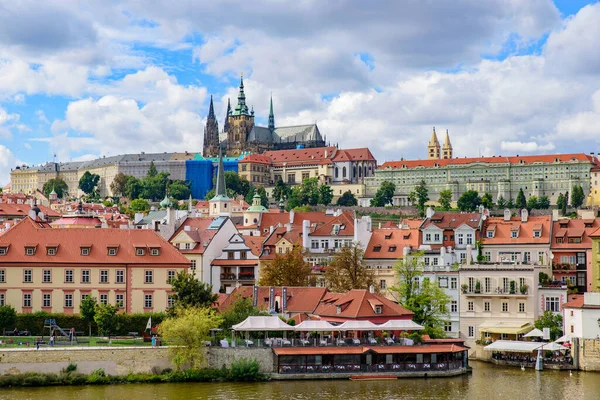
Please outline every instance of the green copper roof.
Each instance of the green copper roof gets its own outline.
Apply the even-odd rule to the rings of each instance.
[[[268,209],[261,205],[261,198],[259,194],[257,192],[253,197],[253,204],[245,211],[250,212],[268,212]]]
[[[174,205],[173,204],[169,197],[168,198],[168,194],[166,194],[164,199],[160,202],[160,207],[163,208],[170,208]]]
[[[246,100],[244,90],[243,77],[241,77],[240,82],[238,98],[238,102],[234,110],[231,115],[237,116],[238,115],[243,115],[250,116],[248,108],[246,104]]]

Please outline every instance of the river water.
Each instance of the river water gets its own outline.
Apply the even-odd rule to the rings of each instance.
[[[471,399],[475,400],[510,399],[526,400],[549,399],[600,399],[600,373],[573,372],[573,377],[566,371],[548,371],[539,372],[529,369],[523,372],[518,368],[505,368],[479,362],[472,362],[473,374],[464,376],[449,378],[409,379],[394,381],[372,381],[366,382],[342,380],[330,381],[288,381],[251,384],[217,383],[171,384],[139,384],[104,386],[98,386],[0,389],[0,400],[30,399],[35,400],[59,399],[64,400],[93,400],[100,399],[121,400],[175,399],[179,400],[202,399],[220,399],[293,400],[316,399],[320,400],[339,399],[349,400],[362,399],[412,399],[416,400],[433,399]]]

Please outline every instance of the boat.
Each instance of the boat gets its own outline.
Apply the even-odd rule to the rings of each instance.
[[[398,378],[397,376],[387,375],[355,375],[357,376],[352,376],[348,379],[353,380],[369,381],[376,380],[397,380]]]

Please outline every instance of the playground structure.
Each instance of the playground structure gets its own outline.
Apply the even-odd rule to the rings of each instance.
[[[71,344],[78,343],[76,338],[75,333],[72,329],[67,332],[57,325],[55,319],[45,319],[42,334],[42,341],[47,328],[49,332],[49,336],[54,336],[55,338],[59,336],[64,336]],[[60,335],[56,334],[59,333]]]

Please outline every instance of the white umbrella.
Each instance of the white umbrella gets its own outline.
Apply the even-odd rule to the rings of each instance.
[[[570,342],[572,338],[571,337],[571,336],[566,334],[556,340],[554,341],[557,343],[561,343]]]
[[[524,337],[543,337],[544,335],[542,331],[536,328],[524,335]]]
[[[545,343],[537,348],[539,349],[551,351],[564,351],[568,350],[568,348],[557,343],[553,342],[548,342],[550,343]]]

